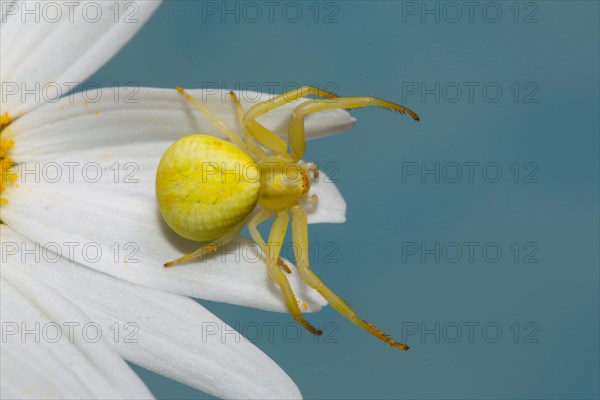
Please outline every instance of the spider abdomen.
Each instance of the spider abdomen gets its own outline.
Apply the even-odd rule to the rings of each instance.
[[[156,194],[161,214],[169,226],[181,236],[196,241],[210,241],[221,237],[228,233],[247,218],[256,206],[260,191],[260,171],[252,159],[243,151],[234,145],[221,139],[205,135],[190,135],[179,140],[169,147],[159,163],[156,179]]]

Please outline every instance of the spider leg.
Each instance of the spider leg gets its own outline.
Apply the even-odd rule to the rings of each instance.
[[[251,120],[251,121],[243,123],[247,130],[249,134],[261,144],[267,148],[271,150],[276,154],[281,155],[287,155],[287,144],[286,142],[264,126],[255,120]]]
[[[323,100],[310,100],[300,105],[294,109],[289,127],[288,136],[288,140],[291,149],[290,156],[293,162],[301,159],[305,151],[304,117],[308,114],[324,110],[339,109],[347,109],[360,108],[368,106],[377,106],[381,107],[402,113],[407,113],[415,120],[419,120],[418,115],[409,109],[397,104],[382,100],[372,97],[367,96],[363,97],[346,97]]]
[[[341,314],[348,319],[391,346],[403,350],[408,350],[408,346],[395,341],[373,325],[359,318],[353,309],[343,300],[324,284],[316,274],[309,268],[308,257],[308,228],[306,215],[299,204],[292,207],[291,211],[292,215],[292,236],[295,244],[294,248],[298,269],[303,280],[310,286],[316,290]]]
[[[230,140],[242,149],[247,150],[245,145],[240,136],[223,122],[218,116],[207,107],[203,104],[197,100],[185,91],[182,87],[179,86],[175,89],[181,94],[199,110],[203,114]]]
[[[212,242],[203,245],[195,251],[191,253],[186,254],[178,259],[165,263],[163,267],[169,267],[195,259],[200,258],[207,254],[211,254],[217,252],[218,249],[229,242],[238,235],[245,225],[248,219],[245,219],[242,223],[238,224],[234,229],[225,235],[219,238]]]
[[[249,108],[244,117],[244,123],[253,120],[266,113],[287,103],[295,101],[303,97],[311,95],[327,98],[337,98],[338,96],[332,93],[310,86],[305,86],[289,91],[264,101],[258,103]]]
[[[241,128],[244,134],[244,141],[246,146],[251,154],[255,156],[255,159],[259,159],[263,158],[267,156],[266,152],[259,146],[256,143],[253,137],[249,132],[243,121],[244,113],[245,113],[237,96],[232,90],[228,93],[233,100],[236,106],[237,113]]]
[[[267,100],[258,103],[249,108],[245,114],[242,123],[247,129],[249,133],[260,143],[271,150],[276,154],[281,155],[287,155],[288,144],[282,139],[269,130],[257,121],[256,118],[270,111],[287,103],[292,102],[309,95],[313,95],[328,98],[334,98],[338,96],[323,90],[309,86],[304,86],[284,93]]]
[[[289,311],[297,322],[313,334],[320,336],[323,332],[315,328],[307,321],[303,317],[296,298],[286,276],[279,267],[277,263],[289,221],[289,216],[286,210],[278,212],[272,227],[269,237],[269,245],[268,247],[258,230],[257,226],[268,219],[273,213],[273,211],[267,210],[262,210],[249,222],[248,227],[253,239],[259,246],[265,255],[265,259],[269,276],[273,281],[279,285],[281,291]]]

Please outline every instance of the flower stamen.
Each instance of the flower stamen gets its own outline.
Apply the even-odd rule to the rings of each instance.
[[[17,176],[13,168],[15,164],[11,157],[9,155],[9,151],[11,150],[15,143],[13,138],[6,138],[9,131],[6,127],[12,122],[12,118],[6,113],[0,115],[0,196],[4,191],[8,184],[12,184],[17,180]],[[6,205],[9,201],[4,197],[0,197],[0,205]]]

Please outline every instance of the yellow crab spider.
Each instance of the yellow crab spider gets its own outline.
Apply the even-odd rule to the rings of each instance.
[[[373,105],[408,114],[415,120],[420,120],[414,112],[400,105],[371,97],[341,97],[313,87],[305,86],[253,105],[245,112],[234,92],[230,92],[243,132],[242,138],[205,106],[179,87],[178,91],[223,132],[230,142],[212,136],[197,134],[183,137],[168,148],[159,163],[156,179],[156,195],[161,214],[168,225],[182,237],[204,243],[199,249],[176,260],[166,263],[166,267],[192,260],[214,252],[236,236],[247,223],[252,237],[264,254],[269,276],[279,286],[288,309],[295,320],[314,335],[323,333],[305,320],[285,273],[291,272],[279,256],[291,217],[293,247],[299,273],[304,282],[316,290],[339,312],[348,319],[395,348],[408,350],[408,346],[397,342],[383,332],[358,317],[349,305],[325,285],[309,267],[308,258],[309,247],[307,218],[299,200],[308,197],[311,181],[318,172],[315,164],[299,162],[305,150],[304,118],[307,114],[330,109],[351,109]],[[258,117],[280,106],[310,95],[326,98],[306,101],[293,110],[289,127],[287,143],[256,121]],[[266,243],[256,227],[274,216],[274,221]],[[316,195],[307,199],[315,203]],[[250,217],[258,205],[261,209]]]

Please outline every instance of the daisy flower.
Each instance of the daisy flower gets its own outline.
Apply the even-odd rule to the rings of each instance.
[[[183,135],[198,133],[222,135],[174,89],[128,88],[132,91],[115,96],[115,92],[126,88],[94,88],[80,92],[69,92],[103,65],[135,34],[160,4],[156,1],[132,2],[79,2],[62,10],[59,18],[41,2],[2,2],[1,16],[1,112],[0,155],[2,167],[0,244],[1,248],[1,389],[3,398],[148,398],[152,395],[124,359],[213,395],[226,398],[297,398],[302,396],[294,383],[276,363],[190,297],[194,297],[282,312],[287,311],[278,288],[269,280],[264,263],[249,240],[240,236],[218,254],[169,270],[161,265],[198,246],[171,233],[160,216],[155,200],[154,183],[157,164],[167,147]],[[321,201],[309,211],[309,223],[345,221],[345,203],[334,184],[323,178],[311,187]],[[311,115],[306,121],[307,137],[314,138],[352,127],[354,119],[342,110]],[[188,91],[238,131],[236,108],[225,91]],[[319,310],[326,302],[313,290],[304,285],[294,269],[289,278],[307,313]],[[298,104],[291,104],[261,117],[258,121],[285,138],[292,108]],[[269,93],[237,92],[243,106],[270,98]],[[22,12],[37,6],[42,19]]]

